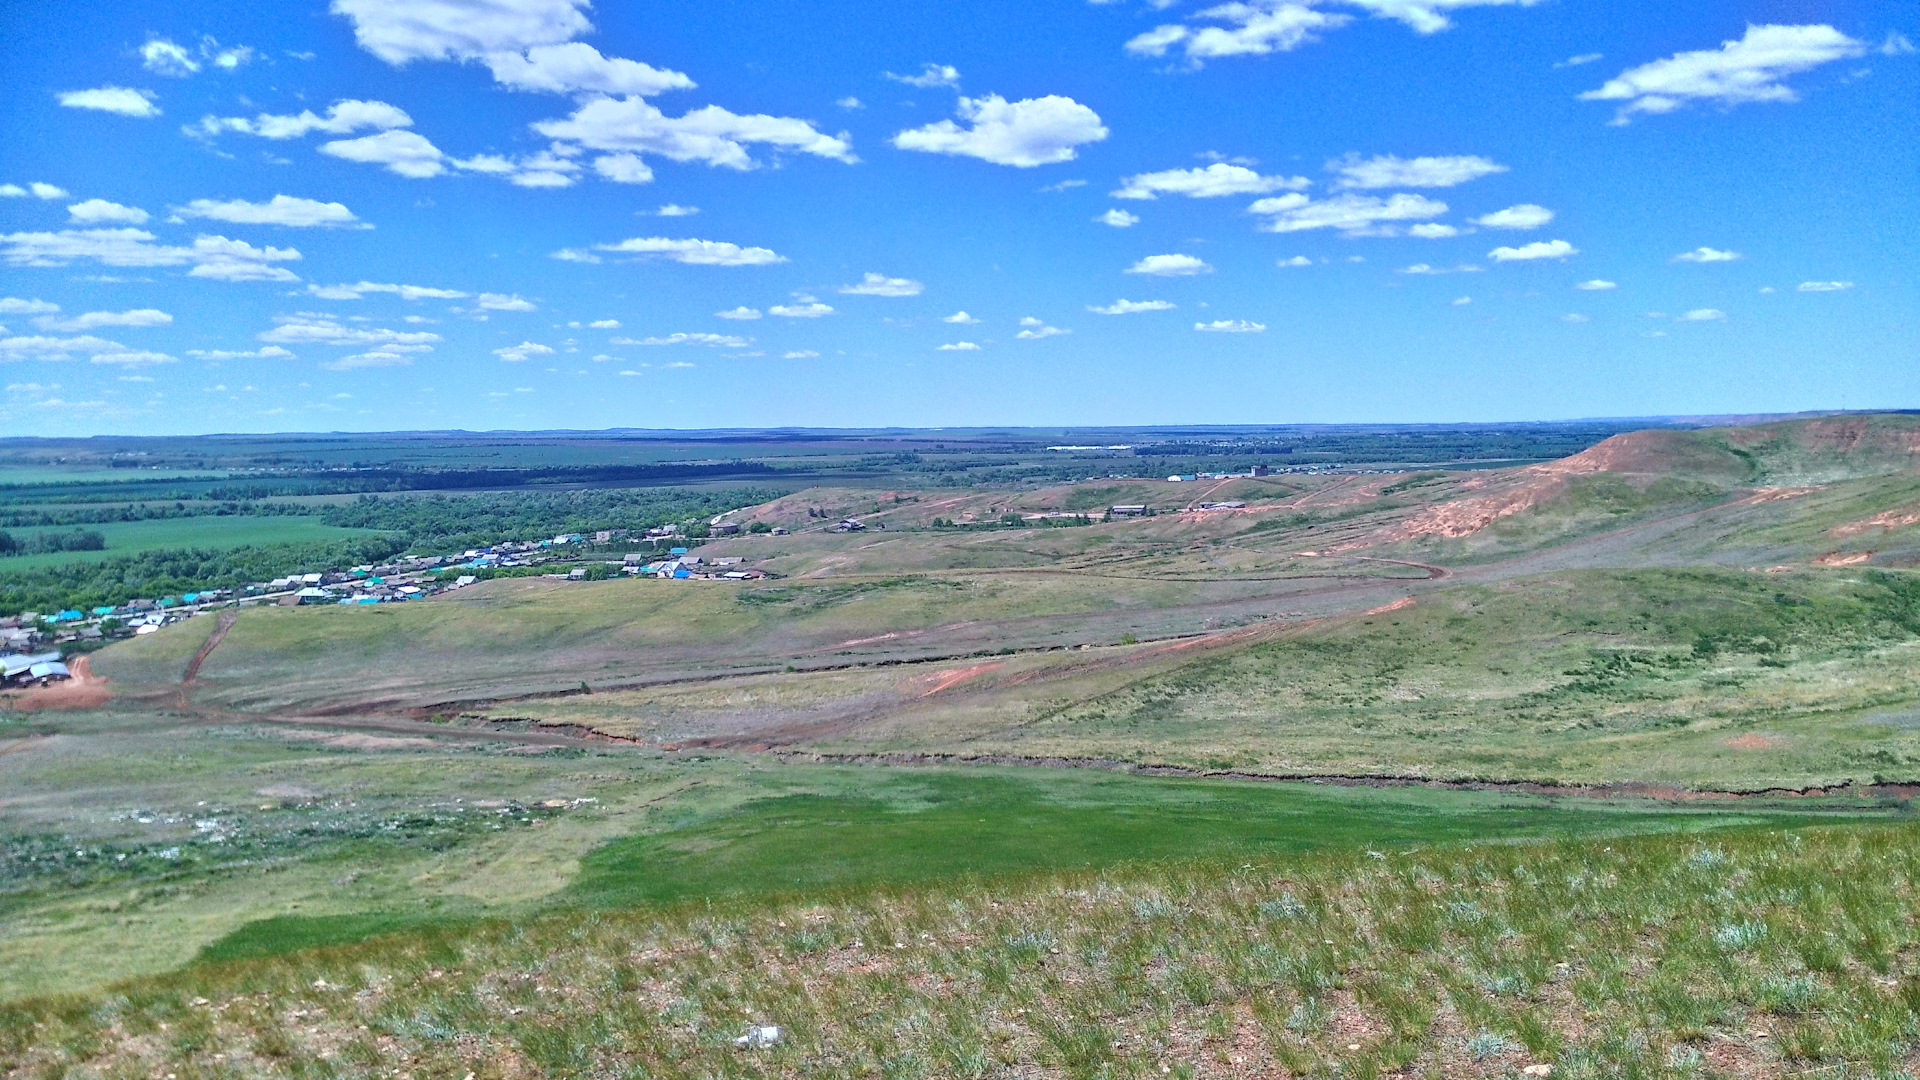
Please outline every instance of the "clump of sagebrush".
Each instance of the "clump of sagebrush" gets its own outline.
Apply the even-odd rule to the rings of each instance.
[[[524,923],[416,931],[349,947],[220,965],[125,984],[104,995],[23,1003],[0,1011],[0,1066],[9,1076],[620,1077],[984,1077],[1037,1070],[1070,1077],[1246,1075],[1514,1075],[1547,1064],[1556,1078],[1793,1074],[1891,1077],[1914,1067],[1920,1035],[1920,935],[1913,900],[1920,832],[1908,827],[1833,827],[1675,837],[1307,855],[1239,866],[1159,866],[855,896],[830,902],[551,915]],[[735,1041],[763,1024],[781,1029],[769,1046]]]

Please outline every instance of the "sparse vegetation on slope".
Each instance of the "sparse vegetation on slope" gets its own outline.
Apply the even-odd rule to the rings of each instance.
[[[1068,1077],[1426,1074],[1499,1077],[1547,1064],[1556,1078],[1832,1075],[1892,1076],[1915,1066],[1920,1023],[1920,930],[1910,900],[1920,862],[1920,835],[1910,828],[1857,827],[1301,856],[1230,865],[1118,869],[984,889],[941,887],[825,903],[578,915],[449,931],[416,930],[346,948],[192,970],[124,986],[108,998],[21,1003],[0,1014],[0,1061],[12,1076],[118,1075],[583,1077],[994,1076],[1021,1069]],[[780,1029],[763,1047],[735,1045],[762,1024]]]
[[[1098,757],[1289,773],[1393,775],[1582,783],[1662,782],[1701,787],[1800,787],[1907,777],[1920,765],[1920,740],[1881,713],[1905,710],[1920,693],[1920,578],[1905,573],[1827,571],[1780,575],[1702,569],[1573,572],[1443,590],[1399,611],[1357,617],[1195,662],[1001,732],[970,732],[964,747],[975,752]]]

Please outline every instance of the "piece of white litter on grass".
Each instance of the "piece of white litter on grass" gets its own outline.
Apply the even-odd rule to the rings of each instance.
[[[746,1033],[734,1040],[736,1046],[754,1049],[764,1049],[774,1045],[781,1039],[782,1032],[780,1027],[773,1025],[756,1025],[749,1028]]]

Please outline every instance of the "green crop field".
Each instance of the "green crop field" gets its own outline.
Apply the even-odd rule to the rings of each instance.
[[[256,545],[336,541],[379,535],[376,531],[333,527],[307,517],[279,516],[209,516],[83,525],[79,527],[102,533],[107,543],[103,551],[73,551],[0,558],[0,572],[102,560],[149,551],[177,549],[221,549]],[[10,530],[23,539],[40,530]],[[71,528],[48,531],[65,532]]]

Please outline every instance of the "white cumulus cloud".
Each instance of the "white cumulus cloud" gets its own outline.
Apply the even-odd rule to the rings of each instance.
[[[652,96],[666,91],[693,88],[694,80],[680,72],[656,68],[641,62],[604,56],[595,48],[579,41],[489,52],[482,57],[497,82],[512,89],[537,92]]]
[[[195,239],[193,246],[194,267],[189,272],[189,276],[229,281],[297,281],[298,277],[290,271],[273,263],[302,259],[301,253],[295,249],[266,246],[256,247],[246,242],[217,236],[202,236]]]
[[[290,351],[279,346],[268,345],[253,351],[219,350],[187,350],[187,355],[204,360],[222,361],[237,359],[292,359],[295,355]]]
[[[640,97],[600,98],[586,101],[567,118],[535,122],[532,128],[546,137],[609,154],[653,154],[681,162],[695,161],[742,170],[757,167],[747,147],[756,144],[850,162],[855,161],[848,138],[825,135],[803,120],[762,115],[739,115],[714,105],[694,110],[674,119]]]
[[[1213,267],[1197,257],[1184,254],[1159,254],[1145,257],[1132,265],[1124,272],[1160,276],[1189,276],[1213,272]]]
[[[1603,279],[1593,279],[1577,283],[1574,288],[1585,291],[1607,291],[1617,289],[1617,283]]]
[[[325,370],[348,371],[380,367],[407,366],[413,362],[409,353],[413,348],[402,346],[380,346],[363,353],[347,355],[318,365]],[[417,348],[426,349],[431,347],[422,346]]]
[[[536,305],[515,294],[505,294],[484,292],[475,297],[475,306],[477,310],[510,312],[530,312],[538,309]]]
[[[1117,228],[1124,228],[1132,226],[1141,220],[1137,215],[1115,208],[1111,208],[1092,220]]]
[[[154,95],[149,91],[113,86],[104,86],[99,88],[65,92],[58,94],[58,102],[65,107],[107,112],[130,117],[143,118],[159,115],[161,110],[154,104]]]
[[[937,351],[980,351],[982,347],[975,343],[968,341],[958,341],[937,346]]]
[[[743,305],[729,310],[716,313],[716,317],[730,320],[743,321],[756,320],[762,318],[762,311]]]
[[[1797,286],[1797,292],[1835,292],[1848,290],[1854,287],[1854,283],[1849,281],[1806,281]]]
[[[773,305],[768,310],[769,314],[792,318],[816,318],[834,313],[834,307],[817,301],[803,304],[791,305]]]
[[[613,244],[594,245],[596,250],[619,254],[663,257],[683,264],[730,266],[767,265],[788,261],[771,250],[763,247],[741,247],[732,243],[695,239],[673,239],[656,237],[630,239]]]
[[[950,119],[897,133],[891,141],[900,149],[975,157],[992,163],[1025,168],[1073,160],[1077,155],[1076,146],[1105,139],[1110,133],[1093,110],[1068,97],[1052,95],[1009,103],[997,94],[979,98],[960,97],[955,113],[970,126],[962,127]]]
[[[1278,260],[1276,264],[1281,267],[1309,267],[1313,265],[1313,260],[1305,256],[1299,255]]]
[[[200,71],[201,65],[186,48],[168,39],[154,38],[145,43],[139,51],[142,58],[142,66],[157,74],[172,77],[186,77]]]
[[[69,333],[86,331],[102,327],[127,327],[140,328],[169,325],[174,321],[171,315],[158,309],[146,308],[120,312],[102,311],[90,312],[70,318],[63,319],[48,315],[34,318],[35,325],[43,329]]]
[[[0,298],[0,314],[19,314],[36,315],[56,313],[61,309],[58,304],[37,299],[30,300],[12,297]]]
[[[889,297],[906,297],[918,295],[924,291],[924,285],[917,281],[904,278],[890,278],[878,273],[866,272],[861,282],[839,287],[837,292],[848,295],[867,295]]]
[[[344,204],[289,196],[281,194],[265,202],[256,203],[238,199],[223,202],[209,199],[196,199],[183,206],[174,208],[174,213],[181,218],[203,218],[241,224],[276,225],[292,227],[339,227],[362,224]]]
[[[385,102],[354,99],[344,99],[331,105],[324,116],[305,110],[298,114],[280,115],[261,113],[252,118],[206,116],[197,124],[185,130],[190,135],[210,137],[225,133],[248,134],[274,140],[296,139],[314,131],[341,136],[365,129],[383,130],[410,127],[413,121],[405,111]]]
[[[383,328],[347,327],[332,319],[306,314],[277,317],[275,327],[258,335],[258,340],[274,344],[320,344],[341,346],[424,345],[440,341],[440,335],[424,331],[396,331]]]
[[[741,348],[751,345],[753,339],[731,335],[678,332],[664,336],[654,336],[642,339],[617,338],[610,341],[614,345],[669,346],[686,344],[701,345],[710,347]]]
[[[1184,195],[1195,199],[1249,194],[1264,194],[1281,190],[1298,191],[1310,186],[1312,182],[1305,177],[1263,176],[1248,167],[1222,162],[1217,162],[1203,168],[1179,169],[1141,174],[1123,178],[1121,187],[1110,194],[1116,198],[1150,200],[1161,194]]]
[[[144,210],[101,199],[93,198],[68,206],[70,222],[83,225],[122,224],[140,225],[149,220],[151,215]]]
[[[1207,59],[1286,52],[1316,41],[1322,33],[1352,23],[1351,15],[1320,10],[1336,1],[1378,17],[1398,20],[1424,36],[1450,27],[1449,10],[1479,6],[1531,6],[1541,0],[1233,0],[1200,10],[1187,24],[1163,24],[1126,42],[1126,50],[1137,55],[1160,57],[1178,45],[1194,68]],[[1173,6],[1154,0],[1156,9]]]
[[[37,336],[0,337],[0,363],[27,361],[69,361],[84,355],[93,364],[133,366],[174,362],[176,358],[164,353],[130,349],[120,343],[88,335],[65,338]]]
[[[553,355],[556,350],[544,344],[523,341],[520,345],[500,348],[491,350],[505,362],[522,362],[534,356]]]
[[[191,276],[233,281],[250,280],[297,281],[297,276],[273,263],[301,259],[301,253],[292,248],[254,247],[244,242],[216,236],[198,236],[190,248],[155,244],[152,233],[133,228],[117,229],[70,230],[0,235],[0,256],[14,266],[61,267],[80,260],[94,260],[110,266],[133,267],[177,266],[192,263]]]
[[[1328,169],[1338,175],[1337,188],[1374,189],[1393,187],[1452,187],[1484,176],[1508,171],[1508,167],[1481,156],[1432,156],[1402,159],[1392,155],[1382,155],[1364,159],[1355,154],[1328,164]]]
[[[891,80],[920,88],[949,87],[958,87],[961,73],[954,66],[925,63],[922,70],[918,75],[904,76],[888,72],[883,75]]]
[[[1676,317],[1677,321],[1697,322],[1718,321],[1724,321],[1727,317],[1726,313],[1717,309],[1703,308],[1688,311]]]
[[[1743,257],[1741,253],[1729,250],[1722,250],[1704,246],[1675,256],[1671,261],[1676,262],[1709,263],[1737,261]]]
[[[1158,300],[1146,301],[1132,301],[1118,298],[1112,305],[1100,306],[1089,305],[1086,310],[1096,313],[1110,315],[1117,315],[1174,309],[1176,305],[1170,302]]]
[[[329,141],[319,148],[322,153],[363,164],[378,164],[399,175],[417,180],[437,176],[446,171],[446,155],[423,136],[410,131],[388,130],[359,138]]]
[[[1781,80],[1833,61],[1861,56],[1868,47],[1828,25],[1748,25],[1743,38],[1724,41],[1720,50],[1689,51],[1626,70],[1597,89],[1580,94],[1580,100],[1623,102],[1611,123],[1623,126],[1636,114],[1657,115],[1672,112],[1692,102],[1711,102],[1725,107],[1752,102],[1796,102],[1797,94]]]
[[[1215,321],[1195,324],[1195,330],[1205,332],[1250,333],[1264,332],[1267,328],[1265,324],[1244,320],[1217,320]]]
[[[1319,39],[1320,33],[1346,25],[1353,20],[1349,15],[1320,11],[1304,3],[1252,0],[1252,2],[1230,2],[1205,9],[1196,17],[1219,20],[1219,24],[1205,25],[1162,24],[1131,39],[1124,45],[1127,51],[1140,56],[1161,57],[1177,45],[1195,68],[1208,59],[1286,52]]]
[[[1562,259],[1578,254],[1578,248],[1563,240],[1538,241],[1517,247],[1506,246],[1498,247],[1488,253],[1488,257],[1497,262],[1530,261],[1544,259]]]
[[[1282,233],[1327,228],[1339,229],[1348,236],[1389,236],[1397,234],[1397,227],[1389,223],[1437,217],[1448,210],[1446,203],[1409,193],[1398,193],[1386,198],[1345,194],[1322,200],[1313,200],[1304,194],[1293,193],[1254,201],[1249,208],[1252,213],[1270,215],[1270,220],[1262,227],[1263,231]]]
[[[962,309],[950,316],[942,317],[941,321],[950,324],[970,325],[977,324],[982,321]]]
[[[10,183],[0,184],[0,197],[15,198],[30,195],[45,200],[64,198],[70,196],[67,191],[54,185],[42,182],[34,182],[24,187]]]
[[[1519,204],[1473,219],[1476,224],[1492,228],[1519,230],[1529,230],[1540,227],[1550,222],[1555,216],[1554,211],[1534,204]]]
[[[330,286],[308,285],[307,293],[324,299],[341,300],[357,300],[370,293],[391,294],[410,301],[425,299],[464,299],[470,294],[457,290],[402,284],[363,282]]]
[[[1015,338],[1022,340],[1037,340],[1069,334],[1071,331],[1045,324],[1042,320],[1030,317],[1021,319],[1021,325],[1026,328],[1016,333]]]
[[[470,61],[493,54],[563,43],[593,28],[583,11],[589,4],[584,0],[333,0],[329,11],[352,20],[357,44],[387,63],[398,66],[417,60]]]
[[[1422,223],[1408,227],[1407,235],[1418,238],[1433,239],[1451,238],[1462,234],[1462,230],[1455,226],[1442,223]]]
[[[819,352],[812,350],[793,350],[782,354],[782,359],[805,359],[816,358],[820,356]]]

